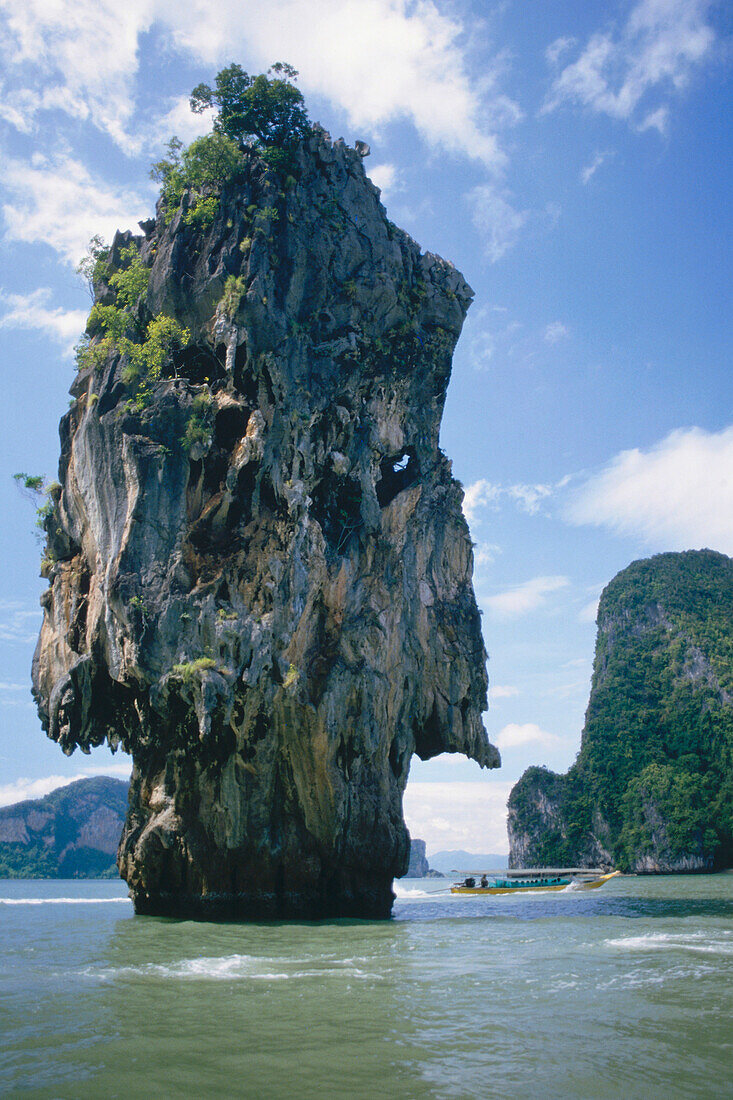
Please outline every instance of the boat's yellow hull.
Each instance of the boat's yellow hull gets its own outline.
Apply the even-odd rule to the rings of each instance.
[[[522,892],[556,892],[570,890],[568,885],[528,885],[514,887],[494,886],[480,887],[452,886],[451,894],[472,895],[485,895],[516,894]],[[578,890],[597,889],[610,879],[620,874],[620,871],[614,871],[589,881],[571,883],[573,893]]]

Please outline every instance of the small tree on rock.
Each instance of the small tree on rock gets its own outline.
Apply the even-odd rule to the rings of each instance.
[[[198,114],[209,109],[219,109],[214,121],[214,130],[236,141],[241,146],[252,140],[270,154],[280,151],[289,152],[309,133],[309,122],[302,94],[291,82],[299,75],[290,65],[279,62],[271,67],[266,74],[251,76],[237,64],[232,64],[217,74],[214,88],[202,83],[193,90],[190,100],[191,110]],[[280,158],[271,154],[265,158],[277,163]]]

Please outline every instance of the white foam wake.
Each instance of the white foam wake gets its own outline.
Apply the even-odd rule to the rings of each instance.
[[[86,976],[105,980],[115,980],[123,978],[153,977],[157,979],[222,981],[245,980],[276,981],[292,979],[335,977],[344,977],[358,979],[379,978],[383,975],[371,974],[354,965],[354,959],[336,960],[328,965],[308,966],[308,960],[292,960],[234,954],[229,956],[186,958],[166,964],[149,963],[136,966],[109,968],[89,968],[83,971]],[[288,963],[301,964],[297,969],[286,969]]]
[[[0,905],[36,905],[59,904],[71,905],[84,904],[103,904],[120,903],[131,904],[130,899],[126,897],[97,897],[89,898],[67,897],[37,898],[6,898],[0,897]]]
[[[396,883],[394,883],[393,888],[397,898],[422,898],[434,896],[435,891],[429,891],[418,888],[403,887]]]
[[[671,933],[651,933],[605,940],[607,946],[629,951],[685,951],[708,954],[733,955],[733,933],[718,929],[713,937],[707,932]]]

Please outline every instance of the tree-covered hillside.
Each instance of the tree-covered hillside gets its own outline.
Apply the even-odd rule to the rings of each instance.
[[[592,688],[579,757],[565,777],[540,768],[530,768],[513,789],[508,805],[512,866],[613,863],[626,870],[693,870],[733,864],[733,560],[708,550],[663,554],[634,563],[615,577],[601,595]]]
[[[129,783],[107,777],[96,777],[76,781],[58,789],[41,799],[28,800],[0,809],[0,878],[76,878],[117,877],[116,853],[127,809]]]

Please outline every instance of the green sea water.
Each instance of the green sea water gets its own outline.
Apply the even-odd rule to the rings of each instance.
[[[464,898],[447,895],[448,880],[402,880],[392,921],[219,925],[134,917],[121,882],[0,881],[0,1095],[58,1098],[155,1097],[397,1097],[628,1098],[733,1097],[733,874],[713,876],[615,879],[596,892]]]

